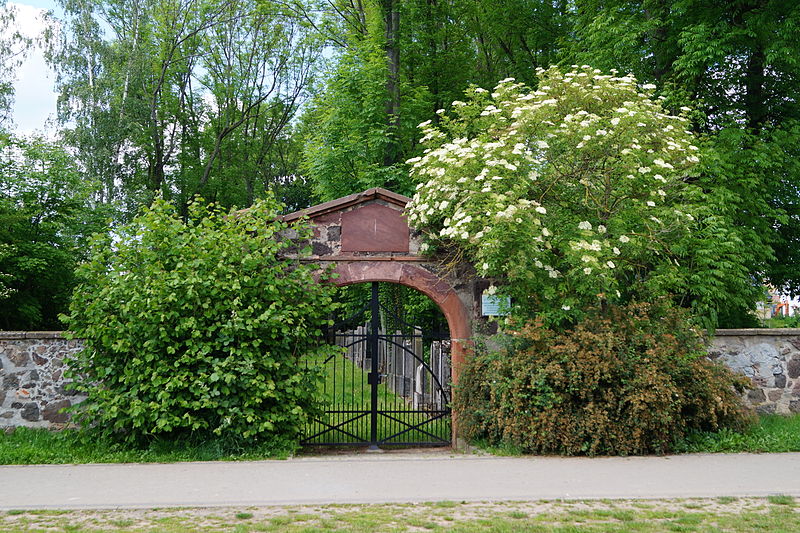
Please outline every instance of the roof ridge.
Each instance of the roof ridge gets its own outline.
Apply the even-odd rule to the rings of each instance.
[[[282,220],[289,222],[293,221],[305,216],[311,218],[335,211],[342,210],[350,206],[376,199],[381,199],[390,203],[404,207],[412,200],[408,197],[380,187],[374,187],[364,191],[346,196],[283,215]]]

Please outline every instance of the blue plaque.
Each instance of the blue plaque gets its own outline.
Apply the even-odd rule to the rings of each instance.
[[[485,292],[482,294],[481,305],[481,312],[482,316],[504,316],[508,314],[507,310],[510,308],[510,298],[506,296],[492,295]]]

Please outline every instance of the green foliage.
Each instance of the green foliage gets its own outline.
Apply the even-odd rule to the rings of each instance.
[[[800,214],[800,126],[800,120],[785,121],[780,127],[762,135],[749,160],[753,174],[759,174],[764,179],[770,210],[765,210],[768,215],[766,223],[772,223],[771,228],[764,228],[764,234],[769,236],[775,255],[775,259],[767,264],[766,275],[773,285],[791,294],[800,295]],[[773,229],[777,229],[776,236],[769,232]]]
[[[764,326],[770,328],[800,328],[800,314],[796,314],[790,317],[782,316],[777,316],[767,320],[764,322]]]
[[[387,187],[397,192],[410,193],[410,183],[403,165],[383,166],[383,158],[394,137],[386,118],[385,60],[379,46],[369,40],[359,43],[340,57],[336,66],[328,78],[326,90],[316,98],[304,118],[308,122],[303,164],[303,170],[310,177],[316,197],[326,201],[377,186]]]
[[[776,328],[800,328],[800,314],[795,314],[791,316],[778,315],[763,321],[763,323],[756,327]]]
[[[491,445],[515,446],[529,453],[596,454],[624,455],[669,452],[691,430],[739,429],[747,424],[750,416],[743,410],[740,394],[749,384],[748,380],[707,359],[701,336],[689,327],[684,313],[654,304],[631,304],[591,313],[570,331],[556,331],[543,326],[540,321],[525,324],[499,351],[481,347],[467,361],[460,379],[456,406],[463,435],[468,439],[484,438]]]
[[[581,0],[567,16],[575,29],[575,38],[564,41],[563,62],[589,63],[603,69],[615,68],[635,74],[639,79],[656,83],[672,109],[684,105],[692,107],[692,130],[708,134],[707,144],[720,158],[701,178],[703,187],[727,196],[725,201],[715,203],[733,223],[740,238],[749,245],[742,258],[758,284],[764,276],[775,286],[794,293],[800,293],[800,272],[798,265],[800,173],[797,163],[799,103],[797,98],[800,76],[800,42],[796,37],[800,22],[800,3],[775,0],[752,2],[730,2],[723,0],[681,0],[673,2],[636,2],[628,0]]]
[[[0,133],[0,330],[62,329],[57,315],[66,311],[75,282],[73,271],[84,256],[84,247],[91,233],[105,229],[104,215],[110,212],[106,209],[98,209],[91,200],[92,184],[85,181],[72,156],[57,145],[38,138],[24,139]]]
[[[0,432],[0,464],[72,464],[95,463],[129,463],[237,460],[258,460],[270,458],[285,458],[296,449],[296,444],[289,439],[278,439],[246,445],[235,439],[216,437],[198,436],[176,439],[157,437],[148,442],[138,446],[92,432],[77,430],[54,431],[20,427],[9,433]]]
[[[102,200],[121,200],[126,218],[159,193],[179,206],[184,216],[187,203],[198,193],[226,206],[248,204],[272,191],[281,194],[297,173],[299,143],[292,140],[290,123],[302,102],[320,51],[319,43],[307,30],[306,22],[287,14],[279,2],[248,0],[207,0],[105,1],[61,0],[65,18],[48,40],[47,57],[58,74],[59,116],[65,138],[91,178],[102,184]]]
[[[416,326],[427,330],[440,331],[447,331],[448,323],[440,308],[426,295],[409,287],[393,283],[385,283],[381,282],[379,292],[380,304],[387,309],[391,309],[394,316],[386,316],[382,318],[385,328],[389,331],[401,330],[405,333],[412,334],[411,327]],[[339,304],[337,311],[338,319],[346,319],[359,312],[364,311],[364,304],[370,300],[370,284],[361,283],[336,288],[334,300]],[[365,311],[363,321],[368,321],[368,315]]]
[[[379,185],[403,194],[411,194],[413,188],[403,161],[419,151],[417,124],[457,96],[476,75],[484,76],[484,72],[475,72],[476,54],[467,32],[467,25],[482,7],[447,2],[433,3],[422,0],[402,1],[368,1],[355,3],[335,2],[323,3],[318,7],[321,19],[318,25],[324,35],[334,46],[333,65],[323,77],[318,91],[303,118],[306,124],[304,170],[312,182],[317,199],[328,200]],[[389,30],[390,11],[398,15],[400,27]]]
[[[9,121],[14,95],[14,89],[15,71],[22,63],[32,44],[32,39],[23,35],[15,23],[18,7],[11,2],[10,6],[6,0],[0,0],[0,133]]]
[[[81,281],[66,319],[73,336],[85,339],[86,346],[72,366],[73,375],[90,398],[77,408],[79,419],[109,435],[119,434],[132,440],[155,436],[212,435],[236,439],[296,439],[310,415],[316,413],[319,372],[312,366],[306,370],[302,359],[332,349],[319,344],[319,331],[328,321],[332,304],[329,287],[314,280],[313,268],[285,255],[297,242],[288,237],[286,224],[276,218],[281,206],[273,200],[262,201],[245,211],[225,213],[221,208],[196,201],[190,205],[188,221],[184,224],[167,202],[159,199],[131,223],[118,229],[113,236],[100,234],[91,242],[91,259],[78,270]],[[308,227],[295,226],[301,240],[308,236]]]
[[[649,93],[655,85],[637,87],[635,79],[585,67],[564,73],[555,68],[539,72],[539,89],[534,91],[509,79],[501,81],[491,94],[479,87],[467,91],[466,101],[453,102],[453,117],[443,117],[438,127],[429,122],[421,124],[428,152],[409,161],[419,185],[408,211],[410,224],[426,232],[432,245],[460,251],[477,266],[481,275],[509,281],[498,289],[513,297],[515,312],[529,317],[538,312],[553,321],[578,316],[584,307],[599,301],[621,302],[673,294],[692,304],[709,325],[715,325],[717,309],[728,306],[748,307],[759,293],[742,258],[749,246],[732,222],[724,188],[707,193],[696,184],[701,152],[699,140],[687,129],[688,118],[670,115]]]
[[[765,415],[760,417],[758,423],[742,431],[726,428],[715,431],[690,431],[685,440],[677,446],[676,451],[688,453],[733,453],[740,452],[761,453],[800,452],[800,415]]]

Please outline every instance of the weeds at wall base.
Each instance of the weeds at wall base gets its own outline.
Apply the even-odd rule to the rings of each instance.
[[[687,435],[686,439],[676,447],[676,452],[691,453],[733,453],[740,452],[761,453],[800,452],[800,414],[788,416],[776,415],[762,415],[756,424],[744,431],[739,432],[726,429],[716,432],[692,432]]]
[[[280,439],[250,443],[237,442],[230,439],[204,439],[188,437],[174,440],[155,439],[141,446],[126,445],[104,437],[78,430],[66,430],[55,432],[44,429],[19,428],[9,433],[0,432],[0,464],[53,464],[98,463],[127,463],[254,460],[265,459],[286,459],[298,449],[295,443]]]
[[[275,442],[249,446],[222,440],[201,441],[183,440],[155,440],[143,447],[131,447],[100,438],[88,438],[78,430],[66,430],[57,432],[41,429],[18,428],[12,432],[0,432],[0,464],[64,464],[87,463],[164,462],[204,461],[222,460],[226,461],[272,459],[284,459],[294,454],[297,448],[290,443]],[[676,445],[675,451],[679,453],[725,453],[746,452],[755,453],[800,452],[800,416],[763,415],[751,429],[741,432],[727,430],[711,433],[690,433],[685,440]],[[480,450],[499,456],[522,456],[522,450],[512,445],[492,445],[480,440],[472,443]]]

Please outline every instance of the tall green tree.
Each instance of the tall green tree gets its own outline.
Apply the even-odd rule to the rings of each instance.
[[[8,126],[11,118],[10,114],[14,95],[14,87],[15,71],[21,64],[32,43],[31,39],[23,35],[15,25],[16,9],[13,5],[9,5],[5,0],[0,0],[0,129]]]
[[[304,168],[319,199],[329,199],[375,186],[384,186],[402,193],[413,191],[404,161],[419,151],[417,124],[451,101],[471,79],[473,54],[459,15],[459,2],[434,2],[418,0],[402,2],[368,0],[360,3],[332,2],[318,6],[321,13],[314,24],[328,41],[334,54],[327,74],[304,118],[308,125]]]
[[[109,212],[97,208],[91,198],[94,187],[86,181],[71,155],[57,145],[39,138],[25,139],[2,134],[0,138],[0,329],[62,329],[57,315],[66,311],[75,282],[73,271],[83,258],[88,237],[94,232],[105,230],[105,217]]]
[[[64,125],[65,139],[74,146],[89,175],[103,184],[102,200],[121,199],[129,206],[129,211],[160,193],[177,204],[185,216],[189,199],[199,192],[226,205],[248,205],[297,171],[285,163],[298,160],[284,152],[297,145],[285,142],[287,128],[303,99],[320,49],[306,30],[306,25],[271,2],[243,0],[63,0],[68,29],[50,49],[50,60],[59,72],[59,117]]]
[[[739,236],[751,249],[749,266],[756,284],[765,279],[793,293],[800,292],[800,272],[797,249],[800,242],[800,173],[796,161],[800,113],[800,44],[795,37],[800,26],[800,4],[775,0],[700,1],[696,0],[614,0],[609,2],[577,1],[574,16],[575,39],[568,43],[561,61],[585,62],[604,69],[615,68],[654,83],[673,110],[685,105],[695,109],[693,129],[705,136],[709,149],[717,155],[698,180],[707,190],[715,192],[719,214],[734,219]]]

